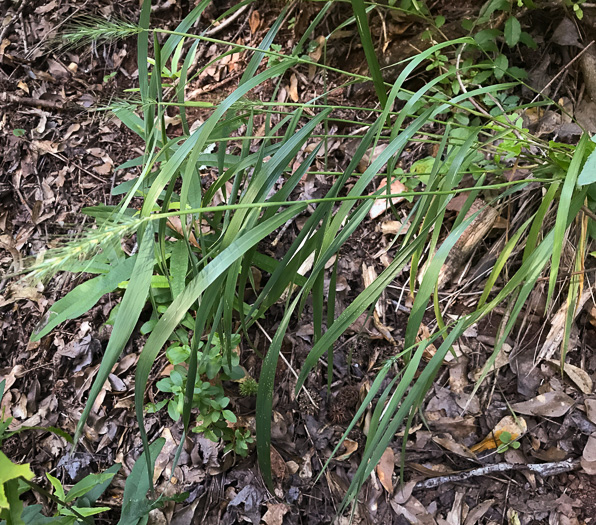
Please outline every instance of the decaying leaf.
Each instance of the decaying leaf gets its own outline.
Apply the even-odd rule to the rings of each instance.
[[[487,362],[484,367],[475,369],[472,373],[472,379],[477,382],[482,376],[489,372],[508,365],[509,363],[509,356],[512,348],[508,343],[504,343],[501,348],[495,359],[494,363]]]
[[[416,343],[420,343],[422,341],[426,339],[430,339],[431,336],[429,328],[423,322],[419,328],[416,338]],[[426,347],[423,352],[423,359],[428,362],[433,358],[437,350],[434,344],[430,343]],[[444,360],[444,364],[448,361]]]
[[[581,464],[583,471],[589,475],[596,475],[596,461],[592,462],[586,461],[582,456],[581,460]]]
[[[542,416],[547,417],[559,417],[565,414],[574,405],[574,400],[569,396],[562,392],[546,392],[527,401],[518,403],[512,405],[512,410],[517,413],[528,415]]]
[[[576,366],[567,363],[564,365],[563,372],[584,394],[591,394],[593,390],[593,382],[587,372]],[[549,359],[547,362],[552,366],[560,369],[560,361],[553,359]]]
[[[267,503],[268,510],[262,518],[266,525],[282,525],[284,516],[290,510],[290,506],[286,504],[282,503]]]
[[[480,521],[481,519],[495,502],[495,499],[490,499],[484,501],[478,505],[468,513],[464,522],[464,525],[474,525]]]
[[[437,522],[433,516],[420,501],[413,497],[411,497],[405,505],[401,505],[390,499],[390,504],[397,517],[404,517],[407,523],[421,525],[436,525]]]
[[[587,417],[591,422],[596,424],[596,399],[585,399],[584,402]]]
[[[370,218],[374,219],[378,217],[390,208],[389,203],[387,198],[381,198],[376,200],[369,213]],[[408,191],[406,187],[403,183],[397,180],[391,184],[390,189],[390,194],[399,194]],[[395,205],[403,200],[403,197],[398,196],[391,198],[391,203]],[[377,190],[386,188],[386,183],[381,183]]]
[[[532,452],[533,456],[543,461],[548,462],[558,462],[564,460],[567,456],[566,452],[556,447],[549,447],[548,449],[544,450],[539,449]]]
[[[479,211],[482,210],[479,214],[463,233],[449,254],[439,274],[438,281],[438,286],[441,290],[468,261],[468,259],[477,246],[486,236],[493,227],[499,216],[499,211],[491,206],[487,206],[485,202],[478,198],[472,205],[466,216],[466,218]]]
[[[337,461],[343,461],[349,458],[358,448],[358,442],[352,440],[348,438],[346,438],[343,443],[344,446],[346,451],[345,453],[337,457]]]
[[[298,80],[296,74],[292,74],[290,78],[290,84],[288,92],[293,102],[298,102],[299,100],[298,85]]]
[[[251,14],[249,18],[249,25],[251,33],[255,33],[258,29],[261,23],[261,17],[259,11],[255,9]]]
[[[395,465],[394,462],[394,453],[391,447],[388,447],[383,454],[378,464],[375,469],[379,480],[383,487],[389,494],[393,494],[393,488],[392,477]]]
[[[275,447],[271,446],[270,450],[271,462],[271,467],[273,478],[282,480],[286,477],[287,473],[287,467],[285,462],[280,454]]]
[[[583,459],[589,462],[596,462],[596,431],[590,435],[584,449],[582,455]]]
[[[499,438],[503,432],[508,432],[511,436],[510,440],[515,440],[524,435],[527,430],[527,423],[523,418],[519,417],[515,419],[513,416],[505,416],[483,440],[470,448],[471,451],[476,453],[487,450],[491,450],[497,448],[503,444]]]
[[[568,307],[565,302],[551,319],[551,328],[539,353],[536,362],[544,360],[550,360],[555,353],[560,347],[563,340]],[[592,291],[591,287],[587,287],[578,300],[577,306],[574,313],[574,319],[581,312],[585,304],[592,296]]]
[[[477,456],[467,447],[461,443],[457,443],[449,434],[446,434],[442,436],[437,436],[433,437],[433,441],[441,446],[446,449],[462,457],[470,459],[477,460]]]
[[[385,235],[392,235],[399,234],[404,236],[411,224],[407,221],[399,221],[392,220],[381,223],[378,229]]]

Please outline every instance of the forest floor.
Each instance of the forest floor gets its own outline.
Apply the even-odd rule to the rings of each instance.
[[[107,295],[86,315],[65,323],[35,344],[28,340],[50,306],[86,277],[61,273],[45,283],[25,283],[2,275],[22,270],[27,260],[78,235],[90,226],[79,210],[98,203],[117,204],[111,190],[136,172],[132,169],[115,170],[119,164],[143,154],[143,142],[110,113],[92,110],[110,103],[137,85],[136,40],[132,39],[78,49],[51,46],[53,37],[80,14],[138,20],[138,2],[30,0],[16,4],[3,0],[3,11],[9,14],[0,27],[0,378],[7,381],[2,406],[15,426],[56,427],[73,434],[111,331],[105,323],[118,297]],[[403,485],[400,481],[400,434],[359,496],[355,523],[473,525],[477,523],[564,524],[593,523],[596,516],[596,481],[589,469],[596,457],[596,398],[591,384],[596,370],[596,318],[591,297],[577,315],[568,358],[570,372],[561,377],[556,355],[534,367],[535,355],[558,335],[539,311],[528,312],[475,397],[470,396],[474,382],[492,350],[502,314],[494,314],[460,340],[461,358],[446,365],[424,402],[422,418],[408,431]],[[308,304],[304,315],[292,328],[282,350],[288,364],[278,367],[273,428],[273,470],[278,488],[271,494],[262,483],[253,450],[245,459],[223,454],[220,446],[200,436],[189,437],[174,474],[171,461],[182,431],[164,412],[146,416],[149,434],[167,438],[157,464],[158,491],[190,493],[186,500],[153,512],[152,523],[258,524],[331,523],[356,467],[365,439],[362,428],[355,429],[321,480],[314,480],[356,411],[363,385],[372,382],[380,364],[400,346],[408,311],[406,274],[391,285],[384,293],[385,317],[378,326],[366,317],[336,345],[332,396],[327,399],[325,370],[322,366],[305,384],[316,403],[294,398],[292,369],[299,369],[312,344],[313,328]],[[133,409],[134,366],[145,337],[136,332],[100,397],[101,408],[92,414],[83,441],[74,457],[67,456],[70,445],[58,435],[36,429],[6,440],[2,449],[12,461],[29,463],[43,485],[42,473],[50,472],[68,485],[85,473],[101,471],[118,461],[125,467],[102,504],[114,507],[111,517],[115,519],[125,476],[142,449]],[[548,8],[525,20],[525,25],[546,44],[521,64],[542,74],[543,86],[557,76],[557,95],[580,104],[582,84],[579,62],[568,66],[570,60],[590,39],[577,46],[552,41],[559,21]],[[364,288],[368,268],[384,269],[388,238],[383,226],[392,218],[384,215],[364,223],[341,253],[337,283],[339,310]],[[241,16],[211,31],[219,39],[256,45],[280,13],[279,1],[250,3]],[[206,70],[194,82],[187,98],[217,102],[233,91],[248,59],[240,52]],[[471,457],[467,451],[486,437],[516,403],[529,428],[520,448],[499,453],[479,447]],[[421,23],[405,18],[379,30],[380,53],[397,56],[424,31]],[[331,44],[328,64],[364,74],[364,52],[355,45],[359,35],[352,28]],[[290,12],[295,24],[277,37],[287,52],[320,8],[317,3],[299,2]],[[280,99],[307,101],[323,88],[322,81],[297,68]],[[152,24],[173,29],[192,6],[167,0],[154,7]],[[367,108],[374,104],[374,92],[367,84],[334,91],[333,100]],[[467,1],[456,7],[440,1],[432,8],[435,15],[443,14],[449,23],[476,16],[482,2]],[[473,270],[445,290],[445,301],[458,289],[454,310],[465,309],[473,289]],[[330,147],[330,169],[344,169],[356,142],[337,142]],[[254,344],[265,349],[283,311],[281,307],[265,323]],[[319,174],[302,182],[307,198],[318,198],[329,182]],[[475,265],[505,233],[496,226],[477,248]],[[334,28],[346,19],[349,3],[337,3],[324,22]],[[215,2],[200,19],[206,27],[234,2]],[[236,399],[236,411],[248,421],[254,418],[254,399]],[[200,43],[197,61],[206,62],[222,52],[215,44]],[[242,364],[258,378],[259,357],[245,351]],[[269,252],[283,255],[286,236],[296,236],[292,225]],[[538,133],[563,136],[565,129],[541,122]],[[410,162],[430,154],[420,145],[408,151]],[[206,110],[189,111],[190,123],[206,117]],[[483,468],[466,479],[444,477]],[[344,117],[364,121],[366,114],[355,111]],[[167,363],[164,359],[152,378],[154,385]],[[425,80],[421,71],[411,80],[412,86]],[[326,81],[339,85],[342,79],[331,76]],[[357,124],[340,132],[354,134]],[[546,402],[537,402],[539,394],[548,394]]]

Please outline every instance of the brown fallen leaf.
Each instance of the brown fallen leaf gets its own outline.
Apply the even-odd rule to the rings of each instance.
[[[268,510],[265,514],[261,519],[268,525],[282,525],[285,514],[290,510],[290,506],[286,504],[282,503],[267,503]]]
[[[379,230],[385,235],[390,235],[399,234],[404,236],[411,224],[407,221],[399,221],[392,220],[381,223]]]
[[[389,209],[389,203],[387,198],[378,198],[369,211],[369,217],[373,219],[377,218]],[[399,194],[407,191],[406,186],[398,180],[395,180],[390,187],[390,194]],[[404,199],[403,197],[398,196],[391,198],[391,203],[396,204]],[[377,191],[386,187],[386,183],[382,182],[377,189]]]
[[[346,438],[343,443],[344,446],[346,451],[345,453],[337,457],[337,461],[343,461],[349,458],[358,448],[358,442],[352,440],[348,438]]]
[[[524,435],[527,430],[527,423],[523,418],[519,417],[515,419],[511,416],[505,416],[483,440],[470,448],[472,452],[476,453],[497,448],[503,444],[499,438],[503,432],[507,432],[511,435],[511,440],[515,440]]]
[[[395,465],[394,462],[394,453],[392,447],[387,447],[375,469],[379,480],[383,487],[389,494],[393,494],[393,488],[392,477]]]
[[[585,394],[591,394],[593,390],[593,382],[587,372],[576,366],[566,363],[565,364],[563,370],[564,374]],[[552,366],[560,369],[560,361],[553,359],[549,359],[547,362]]]
[[[249,18],[249,25],[251,33],[255,33],[258,29],[261,23],[261,19],[260,14],[258,10],[254,10],[251,14]]]
[[[566,452],[556,447],[551,447],[545,450],[539,449],[532,452],[532,456],[546,462],[558,462],[564,460],[567,456]]]
[[[481,519],[495,502],[495,499],[489,499],[484,501],[478,505],[468,513],[464,522],[464,525],[474,525],[480,521]]]
[[[565,414],[574,405],[574,400],[569,396],[562,392],[546,392],[527,401],[514,404],[511,408],[514,412],[529,415],[549,417],[559,417]]]
[[[475,460],[479,459],[469,448],[462,444],[457,443],[450,435],[446,434],[442,436],[436,436],[432,438],[434,442],[438,444],[444,448],[462,457]]]
[[[271,469],[273,478],[282,480],[286,477],[287,471],[286,463],[285,462],[278,451],[271,445],[270,451],[271,461]]]
[[[288,90],[290,97],[294,103],[299,101],[298,84],[298,80],[296,74],[292,74],[290,78],[290,85]]]
[[[462,234],[450,252],[438,276],[438,284],[439,290],[449,283],[450,281],[468,261],[468,259],[479,243],[482,242],[488,233],[493,227],[499,216],[499,211],[491,206],[487,206],[485,202],[478,198],[472,205],[466,216],[466,218],[479,211],[479,214]]]
[[[584,402],[587,417],[591,422],[596,424],[596,399],[585,399]]]
[[[587,461],[582,457],[581,460],[581,464],[583,471],[589,475],[596,475],[596,461],[591,462]]]

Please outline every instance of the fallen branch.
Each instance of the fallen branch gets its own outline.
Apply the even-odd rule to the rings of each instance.
[[[52,111],[85,111],[85,108],[69,102],[61,102],[18,96],[11,93],[4,92],[0,94],[0,103],[7,104],[21,104],[21,105],[37,107]]]
[[[580,459],[566,460],[560,462],[556,462],[536,464],[519,464],[499,463],[486,466],[455,474],[432,478],[419,482],[415,485],[414,490],[419,489],[436,487],[445,483],[462,481],[474,477],[487,475],[497,472],[514,471],[529,470],[544,477],[555,475],[575,470],[580,467]]]

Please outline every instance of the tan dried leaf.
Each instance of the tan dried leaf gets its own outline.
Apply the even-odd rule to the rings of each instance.
[[[335,458],[339,461],[343,461],[349,458],[358,448],[358,442],[352,440],[348,438],[346,438],[343,443],[344,446],[346,451],[345,453]]]
[[[253,34],[257,31],[261,23],[261,19],[259,11],[255,9],[251,14],[249,18],[249,25],[250,29]]]
[[[512,408],[514,412],[529,415],[549,417],[559,417],[565,414],[574,405],[574,400],[569,396],[562,392],[546,392],[527,401],[514,404]]]
[[[309,56],[313,61],[318,62],[320,59],[322,55],[323,50],[323,46],[326,40],[324,36],[319,36],[315,41],[317,45],[315,49],[309,53]]]
[[[587,417],[591,422],[596,424],[596,399],[585,399],[584,402]]]
[[[270,451],[271,461],[271,469],[273,478],[282,480],[286,477],[287,471],[287,467],[285,462],[279,452],[271,445]]]
[[[290,78],[290,85],[288,90],[290,97],[294,103],[299,101],[298,86],[298,80],[296,74],[292,74]]]
[[[582,458],[586,461],[591,462],[596,462],[596,432],[593,432],[590,436],[585,446],[582,454]]]
[[[593,382],[587,372],[576,366],[565,363],[563,370],[565,375],[585,394],[591,394],[593,390]],[[553,359],[549,359],[548,363],[558,368],[560,367],[560,361]]]
[[[394,453],[391,447],[388,447],[383,454],[378,464],[375,469],[379,480],[383,487],[389,494],[393,494],[393,488],[392,477],[395,465],[394,462]]]
[[[389,208],[389,204],[388,199],[384,198],[378,198],[375,202],[369,212],[369,216],[371,219],[375,219],[384,213]],[[408,191],[406,187],[401,181],[397,180],[391,184],[390,189],[390,194],[399,194]],[[398,196],[391,198],[391,203],[395,205],[403,200],[403,197]],[[386,183],[381,183],[378,189],[386,188]]]
[[[581,465],[585,473],[589,475],[596,475],[596,461],[591,462],[585,460],[582,456],[581,461]]]
[[[284,516],[290,509],[289,505],[282,503],[267,503],[268,510],[262,518],[266,525],[282,525]]]
[[[450,435],[446,434],[442,436],[437,436],[432,438],[434,442],[438,444],[444,448],[462,457],[470,459],[477,460],[477,456],[467,447],[461,443],[457,443]]]
[[[64,146],[58,142],[54,142],[47,140],[34,140],[31,144],[33,148],[37,152],[42,155],[49,154],[55,154],[63,150]]]

